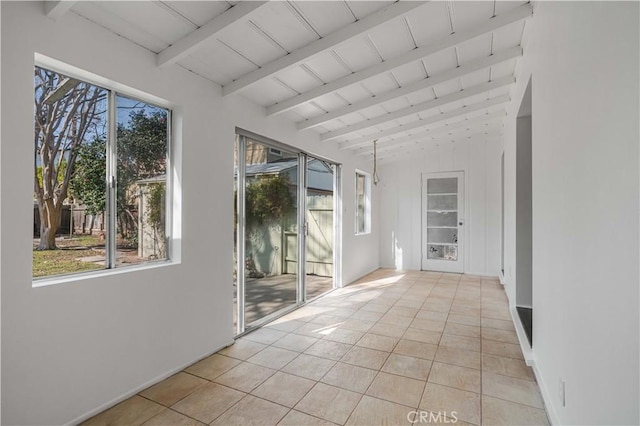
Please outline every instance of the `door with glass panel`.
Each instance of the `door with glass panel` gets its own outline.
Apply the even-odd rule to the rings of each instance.
[[[464,236],[463,228],[464,222],[464,172],[446,172],[444,173],[424,174],[422,180],[422,269],[449,272],[463,272]]]

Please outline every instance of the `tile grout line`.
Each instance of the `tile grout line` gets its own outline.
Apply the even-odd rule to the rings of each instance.
[[[504,305],[504,300],[493,297],[494,289],[489,280],[485,283],[481,278],[478,285],[463,286],[462,275],[456,280],[441,279],[444,274],[439,274],[439,278],[424,280],[417,278],[403,282],[401,287],[394,291],[393,283],[384,283],[374,286],[361,288],[351,293],[336,295],[344,299],[338,303],[337,299],[326,305],[315,305],[327,308],[329,311],[310,316],[311,321],[292,319],[304,323],[291,330],[267,329],[277,331],[283,335],[267,344],[263,341],[246,340],[264,346],[245,359],[219,353],[217,355],[238,361],[236,365],[224,371],[211,379],[184,370],[180,371],[194,377],[201,378],[207,382],[200,385],[171,405],[167,406],[137,393],[141,398],[157,404],[167,410],[178,413],[188,418],[193,418],[170,408],[208,384],[214,383],[225,388],[237,390],[244,394],[241,399],[237,401],[211,421],[215,421],[235,407],[249,395],[256,398],[287,408],[287,412],[280,418],[279,422],[292,412],[295,408],[319,383],[358,394],[359,398],[347,418],[346,423],[352,418],[353,414],[362,401],[365,395],[405,407],[411,407],[400,403],[368,394],[376,380],[384,373],[398,377],[422,381],[422,380],[383,370],[392,355],[405,356],[421,360],[426,359],[394,352],[402,340],[435,346],[435,351],[431,359],[427,359],[430,363],[430,368],[426,378],[418,402],[418,411],[424,397],[428,384],[432,383],[448,388],[475,393],[468,390],[429,381],[436,362],[456,367],[469,369],[480,373],[480,414],[481,424],[483,415],[482,404],[484,397],[483,377],[485,372],[512,379],[535,383],[538,390],[537,382],[513,375],[484,371],[483,360],[485,353],[485,343],[490,341],[506,345],[514,345],[508,341],[483,338],[483,329],[489,329],[509,333],[513,331],[489,326],[483,326],[483,319],[491,319],[508,322],[500,318],[495,318]],[[257,389],[279,372],[314,382],[310,389],[291,407],[251,394]],[[450,348],[467,352],[477,352],[475,351],[441,344],[444,334],[464,338],[478,339],[480,344],[480,370],[474,368],[445,361],[435,361],[441,348]],[[321,382],[338,363],[353,365],[375,372],[375,375],[363,393],[357,392],[327,383]],[[276,371],[247,392],[216,382],[217,379],[244,363],[270,369]],[[470,325],[457,323],[450,321],[452,313],[465,317],[465,309],[476,309],[469,299],[469,294],[476,291],[465,291],[479,289],[480,306],[479,337],[474,337],[445,330],[449,324],[456,324],[465,327]],[[332,366],[317,380],[292,373],[281,371],[303,354],[332,362]],[[386,356],[378,368],[373,368],[345,361],[345,357],[356,347],[384,352]],[[294,353],[294,357],[278,368],[274,368],[256,363],[248,360],[271,347]],[[339,330],[347,331],[347,334],[360,335],[352,344],[350,340],[335,340],[325,336],[320,337],[296,333],[301,328],[308,324],[314,324],[320,328],[334,326]],[[310,348],[322,340],[348,346],[347,350],[337,359],[333,359],[306,353]],[[447,313],[444,321],[425,318],[423,320],[444,322],[443,330],[439,331],[410,327],[417,318],[420,311]],[[297,336],[307,337],[317,339],[302,351],[276,346],[279,341],[293,334]],[[367,334],[396,340],[390,351],[357,345]],[[420,333],[430,332],[439,334],[436,344],[404,337],[409,329],[413,329]],[[323,315],[331,315],[331,310],[344,310],[341,314],[351,311],[349,315],[333,315],[341,319],[338,325],[332,324],[319,324],[311,322],[317,317]],[[374,324],[365,330],[356,330],[342,325],[351,319]],[[380,321],[387,315],[393,315],[400,318],[406,318],[406,326]],[[381,315],[375,320],[363,320],[352,316],[359,312],[371,312]],[[351,301],[347,299],[365,294],[371,290],[380,292],[376,297],[363,301],[357,300]],[[395,334],[394,328],[399,328],[403,330],[400,336],[380,334],[378,330],[370,332],[378,324],[380,328],[391,327],[388,333]],[[493,396],[485,396],[522,406],[540,410],[538,407]],[[368,304],[376,304],[386,308],[383,312],[371,311],[364,309]],[[486,353],[486,355],[493,356],[507,360],[522,361],[521,358],[516,358],[502,354],[496,354]],[[447,305],[446,312],[430,309],[434,305],[427,306],[430,300],[435,302],[437,309]],[[406,316],[390,312],[394,307],[396,311],[415,312]],[[414,298],[419,298],[423,302],[418,306],[409,302]],[[383,281],[391,277],[371,277],[376,280]],[[323,418],[305,413],[305,415],[324,420]],[[452,296],[448,290],[455,285]],[[424,291],[417,291],[422,286],[426,287]],[[375,303],[378,299],[385,303]],[[491,315],[486,317],[484,311]],[[468,284],[476,284],[472,280]],[[259,328],[254,331],[263,329]]]

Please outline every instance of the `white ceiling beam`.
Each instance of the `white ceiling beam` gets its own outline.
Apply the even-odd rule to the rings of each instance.
[[[506,114],[505,109],[470,119],[465,119],[450,123],[439,123],[435,126],[419,132],[410,135],[398,137],[393,139],[387,139],[379,140],[377,145],[379,150],[386,150],[387,148],[399,146],[408,142],[430,138],[447,134],[460,129],[466,129],[469,131],[476,126],[490,123],[495,124],[501,123]],[[371,143],[352,150],[357,155],[366,155],[374,152]]]
[[[70,10],[77,1],[65,0],[56,1],[52,0],[44,0],[44,11],[46,16],[51,19],[56,20],[60,18]]]
[[[380,162],[384,162],[397,157],[398,156],[402,157],[407,156],[415,156],[416,152],[413,148],[420,148],[417,146],[412,147],[404,147],[404,152],[388,152],[378,155],[377,160]],[[502,136],[502,131],[495,128],[492,132],[483,132],[477,133],[467,136],[467,138],[474,139],[482,139],[487,140],[499,138]],[[396,161],[400,159],[401,158],[397,158]]]
[[[286,69],[303,63],[312,57],[335,47],[365,33],[394,18],[401,16],[426,3],[415,1],[400,1],[392,4],[377,12],[363,18],[307,45],[242,76],[223,87],[223,95],[228,95],[237,92],[263,80],[271,77],[277,73]]]
[[[483,83],[431,100],[414,105],[370,119],[352,125],[344,128],[322,134],[320,138],[323,141],[334,140],[348,134],[366,129],[388,122],[412,115],[427,111],[441,106],[455,102],[496,89],[511,85],[515,83],[515,79],[512,75],[492,81]]]
[[[406,142],[403,144],[388,146],[382,149],[379,146],[377,150],[379,158],[384,155],[385,156],[398,150],[403,149],[408,149],[412,147],[418,147],[425,144],[452,141],[450,140],[458,141],[466,139],[470,139],[500,135],[502,134],[502,125],[497,124],[493,124],[480,131],[470,132],[453,135],[448,135],[447,133],[443,133],[436,135],[436,139],[419,139],[412,141]],[[372,156],[373,151],[365,153]],[[357,156],[366,155],[362,153],[358,153]]]
[[[409,136],[397,139],[392,143],[381,145],[379,141],[378,144],[377,149],[379,153],[398,149],[412,143],[425,143],[446,137],[459,137],[465,133],[470,134],[478,130],[481,127],[477,126],[472,128],[464,129],[464,125],[455,129],[446,128],[429,134],[423,134],[420,136]],[[359,156],[369,155],[373,153],[373,148],[372,144],[369,144],[357,150],[353,150],[354,155]],[[502,128],[503,122],[499,119],[492,119],[490,122],[481,124],[487,124],[483,129],[489,129]],[[504,111],[500,111],[504,114]],[[451,130],[453,130],[453,135]]]
[[[442,113],[428,118],[409,123],[405,125],[396,127],[341,143],[340,146],[343,150],[367,144],[374,140],[396,134],[420,128],[452,118],[506,103],[510,101],[510,95],[502,95],[488,100],[460,108],[446,113]]]
[[[385,92],[381,94],[363,100],[307,120],[297,123],[297,129],[303,130],[315,127],[348,114],[354,113],[373,106],[419,91],[431,88],[441,83],[455,79],[474,72],[494,66],[506,61],[522,56],[522,48],[518,46],[501,51],[490,56],[466,63],[458,67],[405,86]]]
[[[482,132],[477,132],[467,135],[457,137],[445,138],[441,138],[438,140],[422,141],[406,146],[402,146],[402,151],[408,151],[412,152],[416,148],[423,148],[429,144],[437,144],[451,142],[456,142],[465,140],[484,139],[484,140],[497,138],[503,136],[503,129],[500,127],[494,127]],[[388,150],[384,152],[378,151],[378,160],[397,155],[399,147],[394,147],[394,150]]]
[[[487,20],[473,29],[454,33],[435,43],[416,48],[406,53],[356,72],[283,101],[267,107],[267,115],[273,115],[285,112],[325,95],[384,73],[408,63],[414,62],[438,52],[455,46],[484,34],[489,33],[511,23],[530,18],[533,9],[529,3]]]
[[[207,41],[215,37],[226,28],[241,20],[249,19],[249,15],[268,3],[268,1],[241,1],[224,12],[192,32],[188,34],[160,52],[156,56],[157,65],[161,67],[173,64],[179,61],[187,56]]]
[[[506,113],[504,108],[477,116],[469,119],[463,116],[469,111],[465,107],[454,111],[428,118],[434,120],[441,118],[440,120],[429,124],[423,124],[422,128],[417,125],[425,120],[422,120],[412,123],[416,129],[408,129],[404,126],[401,126],[407,130],[402,131],[410,134],[402,135],[396,133],[382,137],[359,138],[358,140],[349,141],[341,144],[342,149],[351,149],[358,154],[364,151],[372,151],[372,146],[370,142],[375,139],[378,139],[378,147],[383,147],[405,143],[417,139],[447,133],[451,130],[455,130],[461,128],[475,126],[497,120],[502,120]],[[418,130],[413,133],[412,130]],[[479,104],[487,103],[486,101]]]

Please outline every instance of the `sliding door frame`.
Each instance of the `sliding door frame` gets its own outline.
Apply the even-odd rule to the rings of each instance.
[[[334,237],[333,258],[333,283],[331,291],[342,286],[342,166],[334,161],[279,142],[240,128],[236,128],[236,138],[238,146],[237,169],[237,198],[236,202],[237,214],[236,236],[237,304],[237,324],[236,337],[247,332],[245,320],[245,297],[246,281],[244,263],[246,252],[245,240],[246,224],[246,143],[247,139],[263,144],[268,147],[282,150],[298,155],[297,216],[297,263],[296,267],[297,279],[296,283],[297,293],[295,305],[286,307],[251,323],[257,327],[288,313],[307,303],[306,286],[306,239],[308,227],[307,220],[307,163],[309,158],[317,159],[332,165],[333,171],[333,217],[334,221],[333,228]]]
[[[306,215],[307,205],[307,154],[300,152],[298,154],[298,186],[297,225],[298,232],[297,243],[297,270],[298,278],[297,283],[298,287],[297,296],[297,303],[299,306],[306,303],[306,241],[308,226]]]
[[[333,254],[334,270],[334,289],[343,287],[342,274],[342,232],[343,214],[342,191],[342,164],[333,163],[334,167],[334,211],[333,215],[334,225],[334,250]]]

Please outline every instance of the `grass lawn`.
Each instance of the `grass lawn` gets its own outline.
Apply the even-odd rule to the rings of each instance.
[[[86,271],[104,269],[104,263],[100,264],[92,262],[84,262],[77,259],[84,257],[104,256],[105,242],[97,236],[79,236],[69,239],[68,237],[56,239],[56,243],[59,249],[40,251],[34,249],[38,246],[37,240],[34,240],[33,262],[33,277],[40,277],[58,275]]]

